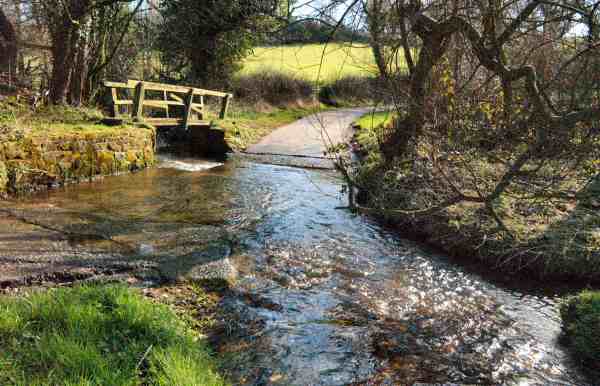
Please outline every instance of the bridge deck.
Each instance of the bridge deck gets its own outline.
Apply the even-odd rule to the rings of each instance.
[[[168,119],[164,118],[158,118],[154,119],[150,118],[146,118],[142,122],[156,127],[175,126],[179,126],[183,124],[183,119],[172,118]],[[102,121],[106,124],[111,126],[116,125],[120,125],[126,122],[128,119],[121,118],[109,117],[105,117]],[[211,121],[203,120],[190,120],[188,123],[188,127],[207,127],[211,126]]]

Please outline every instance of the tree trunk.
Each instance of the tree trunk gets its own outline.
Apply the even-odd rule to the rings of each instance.
[[[18,53],[17,42],[17,37],[15,29],[11,21],[6,16],[4,12],[0,9],[0,36],[3,40],[0,40],[0,72],[8,72],[13,78],[16,74],[17,60]]]
[[[87,49],[88,45],[87,37],[83,34],[78,40],[76,44],[76,54],[75,63],[72,69],[70,84],[69,100],[72,105],[79,106],[84,102],[84,90],[87,77],[88,61]]]
[[[23,23],[22,4],[21,0],[13,0],[14,4],[15,20],[15,30],[17,39],[17,45],[22,36],[22,29],[21,27]],[[17,46],[16,63],[16,69],[17,74],[25,75],[25,63],[23,51],[20,46]]]
[[[215,79],[209,79],[210,74],[214,74],[213,69],[217,61],[215,56],[217,51],[217,47],[218,35],[214,34],[207,34],[198,37],[203,43],[201,48],[197,46],[196,50],[188,55],[192,58],[191,65],[191,71],[192,81],[201,83],[205,87],[212,86],[212,82],[215,82]],[[217,80],[217,82],[221,81],[225,84],[228,80],[225,73],[223,73],[224,78]]]
[[[410,79],[409,96],[408,100],[409,104],[407,117],[394,123],[394,130],[382,145],[382,152],[387,159],[391,160],[399,156],[405,156],[409,153],[410,143],[417,140],[422,132],[425,121],[426,95],[430,86],[429,83],[432,71],[443,55],[447,47],[447,43],[442,35],[423,34],[421,37],[423,41],[423,45],[420,51],[418,61],[414,66]]]
[[[71,29],[69,25],[65,25],[54,33],[52,37],[53,48],[52,49],[52,72],[49,86],[50,88],[50,100],[52,104],[65,104],[69,87],[70,79],[74,58],[74,52],[72,45]],[[68,20],[65,24],[71,24]]]
[[[383,47],[384,43],[382,43],[384,30],[385,21],[383,20],[385,17],[382,11],[382,0],[373,0],[368,2],[366,6],[368,27],[371,41],[370,43],[376,64],[378,68],[380,76],[386,80],[388,77],[388,68]]]
[[[386,78],[388,78],[388,72],[386,63],[382,48],[381,47],[377,42],[373,41],[371,47],[372,45],[372,50],[374,55],[375,61],[377,65],[379,72],[380,76],[385,79]]]
[[[50,32],[53,45],[52,49],[53,61],[52,72],[50,82],[50,102],[53,104],[65,104],[69,93],[71,78],[77,56],[77,44],[79,40],[80,25],[86,24],[84,20],[88,10],[90,0],[70,0],[66,5],[57,4],[58,7],[64,7],[50,28]]]

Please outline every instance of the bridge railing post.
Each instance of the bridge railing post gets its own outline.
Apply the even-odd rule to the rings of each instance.
[[[163,90],[163,101],[168,102],[168,92],[165,90]],[[165,110],[166,118],[169,118],[169,105],[166,105]]]
[[[194,90],[195,89],[191,88],[188,93],[186,98],[185,105],[185,110],[184,114],[183,125],[182,125],[184,130],[187,131],[189,127],[189,123],[191,118],[193,105],[194,94]]]
[[[225,119],[229,108],[230,100],[232,97],[231,93],[230,95],[229,93],[228,95],[222,98],[222,103],[221,110],[219,118],[221,119]]]
[[[145,96],[145,86],[144,82],[139,82],[136,87],[135,95],[134,99],[133,118],[138,121],[143,121],[143,108]]]
[[[118,103],[117,105],[118,97],[118,93],[116,88],[112,87],[111,90],[111,99],[112,104],[111,109],[112,117],[117,118],[120,114],[120,109]]]

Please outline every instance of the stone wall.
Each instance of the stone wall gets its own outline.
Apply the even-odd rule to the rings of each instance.
[[[155,130],[148,127],[108,127],[104,130],[68,129],[46,133],[42,131],[30,132],[22,130],[0,133],[0,196],[5,197],[10,194],[46,189],[51,186],[88,179],[98,176],[138,170],[154,164],[156,136]]]

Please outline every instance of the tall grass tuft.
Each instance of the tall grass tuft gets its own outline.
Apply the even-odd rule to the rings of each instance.
[[[70,289],[58,289],[19,298],[8,297],[0,298],[0,385],[222,385],[223,381],[214,370],[214,363],[207,348],[190,329],[167,306],[155,304],[123,286],[112,285],[108,286],[81,286]]]

